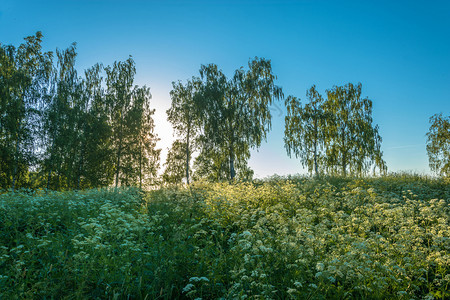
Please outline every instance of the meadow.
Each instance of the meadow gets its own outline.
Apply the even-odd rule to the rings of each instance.
[[[4,192],[0,195],[0,299],[388,299],[450,299],[450,226],[450,181],[442,178],[432,178],[410,175],[391,175],[378,178],[341,178],[329,177],[318,179],[303,177],[278,178],[242,183],[195,183],[187,187],[167,187],[147,192],[133,188],[56,192],[22,190],[16,193]]]

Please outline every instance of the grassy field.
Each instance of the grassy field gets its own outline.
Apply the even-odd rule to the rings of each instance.
[[[250,183],[197,183],[188,188],[164,188],[146,193],[133,189],[112,189],[47,193],[26,191],[0,194],[0,299],[175,299],[290,299],[450,299],[450,226],[450,185],[448,181],[415,176],[398,175],[380,178],[355,179],[325,178],[319,180],[306,178],[278,178]]]

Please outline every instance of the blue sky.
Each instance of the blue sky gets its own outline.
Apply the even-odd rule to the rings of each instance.
[[[78,56],[77,65],[80,72],[98,62],[108,65],[117,60],[125,60],[131,54],[137,65],[136,84],[150,86],[153,96],[152,105],[156,110],[156,129],[161,139],[159,145],[163,150],[163,160],[173,138],[170,125],[165,119],[165,111],[170,105],[171,81],[185,80],[197,74],[201,64],[215,63],[229,76],[255,56],[271,59],[274,72],[286,95],[293,95],[305,100],[306,90],[314,83],[323,94],[335,85],[362,82],[364,95],[373,101],[373,121],[380,126],[384,156],[390,171],[410,171],[429,174],[428,161],[425,147],[430,115],[441,112],[448,115],[450,111],[450,1],[195,1],[110,1],[102,0],[82,1],[37,1],[1,0],[0,5],[0,43],[18,45],[23,38],[40,30],[44,35],[44,50],[66,49],[72,42],[77,42]],[[287,157],[283,142],[285,108],[281,101],[273,110],[273,129],[258,151],[254,150],[249,163],[258,178],[274,174],[305,173],[297,159]]]

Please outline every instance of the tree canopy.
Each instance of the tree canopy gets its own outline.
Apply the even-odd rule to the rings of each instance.
[[[322,97],[317,91],[314,84],[307,92],[308,103],[302,106],[300,99],[292,96],[288,96],[285,101],[287,112],[285,119],[285,133],[284,140],[286,150],[289,156],[294,155],[299,158],[303,166],[307,168],[310,173],[314,172],[317,177],[319,174],[319,169],[323,169],[325,163],[324,158],[325,134],[326,118],[324,110],[324,101]]]
[[[370,99],[361,97],[362,84],[354,85],[350,83],[344,86],[336,86],[327,91],[327,99],[323,100],[320,94],[316,91],[315,86],[308,90],[307,95],[309,102],[303,107],[300,100],[291,96],[286,99],[286,103],[288,114],[285,121],[285,146],[289,155],[294,154],[301,159],[303,165],[308,167],[310,172],[314,169],[316,176],[321,168],[329,174],[339,174],[345,176],[349,173],[360,175],[368,173],[371,167],[377,167],[381,172],[385,172],[386,166],[382,157],[381,144],[382,140],[378,132],[378,125],[373,126],[372,113],[372,103]]]
[[[161,150],[157,148],[158,137],[153,119],[155,111],[150,105],[152,96],[149,87],[135,85],[136,64],[131,56],[123,61],[116,61],[107,67],[98,63],[81,73],[76,66],[77,50],[75,42],[66,49],[58,49],[54,52],[42,52],[42,34],[38,32],[26,38],[18,47],[0,44],[0,188],[14,190],[21,187],[38,187],[48,189],[79,189],[108,186],[130,186],[149,187],[163,181],[169,184],[189,183],[193,180],[229,181],[253,179],[253,172],[248,164],[252,149],[258,149],[267,138],[272,124],[271,105],[284,98],[282,88],[275,83],[277,79],[270,60],[256,57],[248,61],[247,67],[240,67],[228,78],[216,64],[201,65],[199,73],[185,82],[174,81],[170,92],[171,106],[166,112],[168,121],[172,124],[176,138],[169,151],[162,174],[159,173]],[[310,174],[351,175],[361,176],[378,171],[383,174],[387,169],[381,149],[382,139],[372,117],[372,100],[362,96],[362,85],[349,83],[326,90],[326,97],[322,97],[314,84],[306,93],[306,102],[295,96],[288,96],[285,100],[286,109],[284,143],[288,155],[297,157]],[[450,119],[440,114],[430,117],[431,125],[426,137],[430,168],[439,175],[450,176]]]
[[[167,111],[168,121],[172,123],[176,134],[183,140],[173,144],[172,148],[171,157],[175,158],[175,155],[181,155],[180,150],[182,145],[184,148],[184,175],[180,180],[184,177],[188,185],[190,182],[190,174],[191,176],[190,164],[192,156],[201,127],[201,115],[203,111],[201,107],[198,104],[199,89],[201,84],[200,80],[194,77],[190,80],[184,85],[180,81],[172,83],[173,88],[170,93],[171,101],[172,99],[171,106]],[[169,160],[167,163],[169,168],[171,169],[175,166]],[[179,175],[171,175],[165,174],[172,178],[178,178]],[[173,173],[174,169],[170,172]]]
[[[327,91],[327,99],[325,103],[325,111],[328,115],[326,128],[327,166],[330,173],[338,172],[346,177],[348,171],[360,175],[369,171],[370,167],[378,167],[383,173],[386,169],[386,164],[382,158],[381,143],[382,139],[378,132],[378,125],[373,126],[372,111],[372,102],[370,99],[361,97],[362,86],[360,83],[356,85],[349,83],[344,86],[337,86]]]
[[[236,176],[236,165],[243,169],[237,172],[249,176],[248,168],[246,162],[250,156],[250,149],[259,147],[271,128],[271,120],[270,105],[275,101],[283,97],[282,89],[275,84],[276,77],[273,73],[270,60],[256,58],[249,61],[247,71],[242,68],[236,70],[233,77],[228,79],[216,64],[204,65],[200,68],[201,86],[199,104],[203,109],[200,115],[201,119],[203,134],[201,141],[202,149],[197,160],[197,166],[201,169],[197,172],[204,173],[208,170],[214,170],[217,179],[228,179],[233,180]]]
[[[65,50],[56,49],[56,62],[53,61],[53,53],[49,52],[43,53],[41,47],[42,35],[39,31],[35,36],[25,37],[25,42],[18,47],[0,45],[0,184],[2,188],[9,188],[38,186],[49,189],[77,189],[110,185],[115,178],[115,184],[141,186],[154,183],[159,165],[159,151],[156,147],[157,136],[154,130],[153,114],[155,110],[149,108],[151,96],[149,88],[134,86],[135,64],[131,57],[123,62],[116,62],[111,66],[104,68],[99,63],[84,72],[84,78],[78,75],[75,65],[77,53],[75,43]],[[104,82],[103,71],[107,72]]]
[[[37,32],[34,36],[30,36],[18,47],[0,45],[0,143],[0,154],[1,158],[0,169],[0,174],[2,186],[15,189],[19,181],[25,181],[31,168],[36,166],[37,137],[41,128],[40,118],[49,86],[50,75],[52,70],[52,62],[53,54],[49,52],[42,52],[42,32]]]
[[[444,117],[442,113],[431,116],[429,121],[431,125],[427,134],[427,145],[426,147],[429,159],[429,163],[430,169],[440,175],[446,176],[450,176],[450,116],[445,116]]]

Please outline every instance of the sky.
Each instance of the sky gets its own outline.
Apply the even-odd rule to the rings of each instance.
[[[259,56],[271,60],[273,71],[277,76],[276,84],[282,87],[285,96],[292,95],[306,101],[306,90],[315,84],[322,95],[334,86],[362,82],[362,95],[373,101],[373,118],[382,138],[382,149],[389,171],[430,174],[426,149],[426,134],[430,127],[429,118],[436,113],[450,114],[450,1],[290,1],[286,0],[196,1],[141,1],[89,0],[41,1],[0,0],[0,44],[20,45],[24,37],[43,32],[43,47],[46,52],[69,47],[73,41],[77,43],[77,67],[79,74],[96,63],[107,65],[133,57],[137,68],[135,84],[149,86],[152,93],[151,107],[155,108],[156,131],[161,139],[158,145],[162,150],[162,164],[174,138],[171,126],[166,119],[166,112],[171,102],[169,94],[173,81],[185,81],[198,74],[201,64],[215,63],[230,78],[236,69],[247,66],[249,59]],[[288,158],[283,142],[285,109],[283,100],[272,106],[272,130],[258,149],[253,149],[249,165],[255,172],[255,177],[307,173],[297,158]]]

